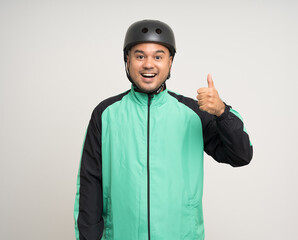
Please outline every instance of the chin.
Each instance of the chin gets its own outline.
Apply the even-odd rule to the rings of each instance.
[[[139,88],[142,92],[146,93],[150,93],[154,91],[156,89],[154,88]]]
[[[152,92],[158,88],[157,86],[148,86],[144,85],[146,86],[142,85],[140,86],[139,84],[135,84],[139,90],[140,90],[145,93],[149,93]]]

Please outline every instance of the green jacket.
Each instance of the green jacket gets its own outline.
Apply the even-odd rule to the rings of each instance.
[[[227,105],[224,113],[219,117],[214,116],[200,110],[195,100],[179,95],[167,90],[152,96],[138,92],[133,89],[101,102],[93,111],[84,142],[80,167],[77,180],[77,191],[74,211],[76,235],[76,239],[135,240],[189,240],[204,240],[204,224],[202,206],[203,182],[203,162],[204,151],[219,162],[228,163],[233,166],[240,166],[248,164],[252,157],[252,147],[239,114]]]

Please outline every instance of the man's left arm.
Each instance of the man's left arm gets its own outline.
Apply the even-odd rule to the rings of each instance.
[[[207,80],[208,84],[208,88],[199,88],[197,97],[200,110],[204,112],[202,120],[203,125],[204,145],[204,149],[207,154],[212,156],[216,161],[231,164],[233,167],[246,165],[251,161],[253,153],[253,149],[251,144],[240,114],[229,106],[222,102],[215,87],[210,73],[208,75]]]

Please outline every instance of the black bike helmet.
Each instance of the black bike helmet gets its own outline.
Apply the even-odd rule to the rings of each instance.
[[[127,55],[129,50],[135,45],[139,43],[147,42],[151,42],[158,43],[165,46],[169,49],[170,53],[173,58],[176,52],[175,38],[172,29],[166,24],[160,21],[156,20],[143,20],[133,23],[128,29],[125,37],[124,46],[124,61],[127,62]]]

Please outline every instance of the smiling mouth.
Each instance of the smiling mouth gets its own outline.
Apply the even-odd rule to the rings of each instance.
[[[153,78],[158,74],[154,73],[142,73],[142,75],[141,73],[142,77],[147,78]]]

